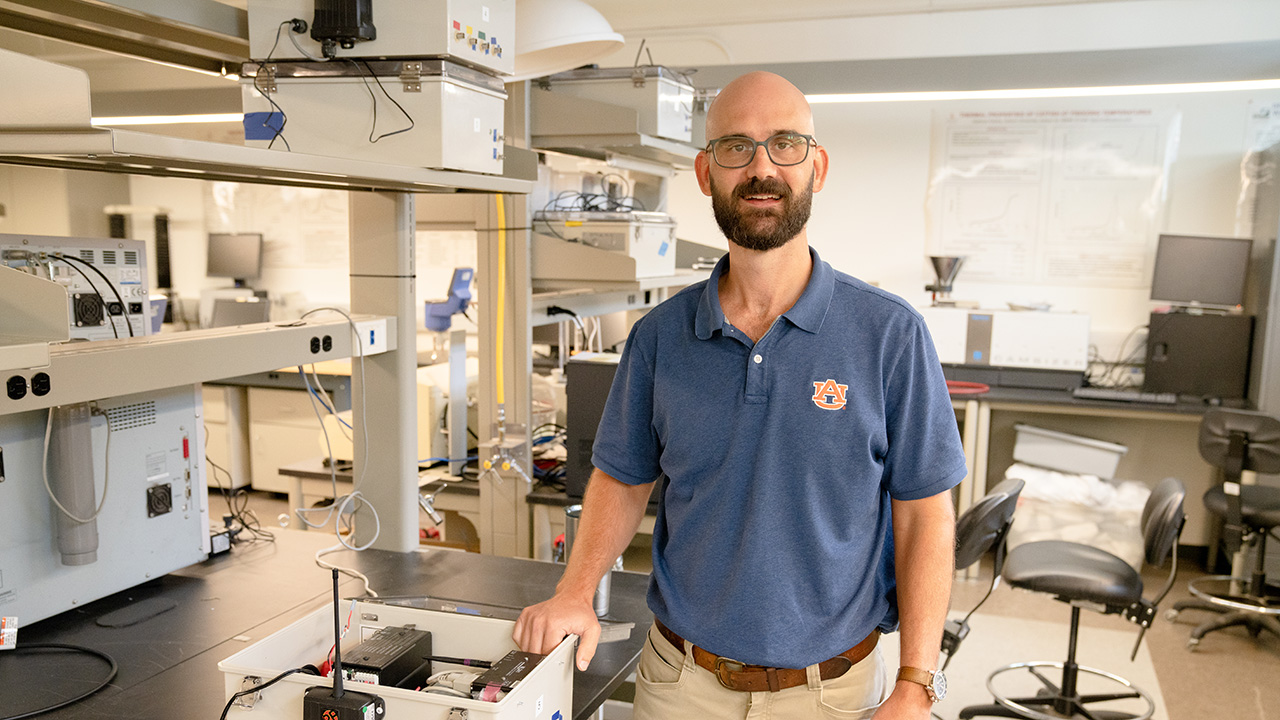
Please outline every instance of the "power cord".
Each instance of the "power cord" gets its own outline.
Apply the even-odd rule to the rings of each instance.
[[[60,643],[42,643],[36,644],[19,645],[4,654],[40,651],[68,651],[96,657],[106,663],[109,669],[107,676],[90,689],[72,698],[31,711],[5,716],[0,720],[22,720],[50,712],[71,705],[87,698],[108,686],[117,675],[118,667],[113,658],[104,652],[95,649],[77,645]],[[6,673],[6,682],[11,683],[16,680]]]
[[[121,308],[121,312],[130,337],[135,337],[128,313],[128,307],[114,284],[94,265],[78,258],[60,253],[51,253],[51,257],[67,262],[74,262],[88,268],[98,275],[107,285],[114,295]],[[111,321],[113,332],[119,337],[115,329],[114,317],[108,313],[108,317]]]

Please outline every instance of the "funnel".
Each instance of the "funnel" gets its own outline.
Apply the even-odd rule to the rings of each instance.
[[[937,282],[926,286],[925,289],[934,293],[934,302],[949,298],[953,282],[964,262],[965,256],[929,256],[937,278]]]

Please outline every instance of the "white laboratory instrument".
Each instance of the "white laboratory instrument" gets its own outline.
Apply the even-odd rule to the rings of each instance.
[[[515,0],[378,0],[369,4],[374,12],[369,16],[376,37],[355,43],[353,48],[335,48],[338,59],[365,58],[450,58],[494,74],[509,75],[514,71]],[[317,13],[333,3],[314,0],[248,0],[250,57],[256,61],[277,60],[304,60],[323,57],[322,42],[313,38]],[[291,28],[284,24],[296,18],[305,21],[307,29],[288,38]]]
[[[919,309],[925,320],[942,363],[954,365],[1037,369],[1082,372],[1088,368],[1089,316],[1081,313],[1037,312],[1003,310],[976,310],[948,307],[928,307]]]
[[[6,518],[0,524],[0,615],[17,617],[21,627],[201,561],[208,556],[210,541],[205,474],[202,404],[198,384],[96,401],[97,413],[89,403],[55,407],[48,451],[48,491],[42,473],[49,409],[0,415],[0,504]],[[50,498],[52,492],[66,513]]]
[[[149,299],[145,243],[137,240],[102,238],[53,237],[29,235],[0,234],[0,264],[52,280],[65,288],[68,295],[66,315],[71,338],[77,340],[97,340],[150,335],[152,306]]]

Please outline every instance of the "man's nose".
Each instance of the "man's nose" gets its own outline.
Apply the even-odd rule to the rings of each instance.
[[[746,170],[749,177],[762,179],[776,177],[778,174],[778,167],[769,156],[764,145],[756,146],[755,153],[750,163],[746,166]]]

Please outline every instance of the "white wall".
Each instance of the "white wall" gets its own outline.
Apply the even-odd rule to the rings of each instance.
[[[1042,100],[869,103],[814,105],[816,136],[831,154],[831,168],[826,188],[815,196],[809,235],[813,247],[836,268],[882,287],[919,306],[929,302],[924,285],[934,279],[926,259],[926,204],[931,160],[930,151],[933,113],[961,110],[1144,108],[1181,111],[1181,135],[1177,155],[1171,169],[1163,232],[1225,236],[1248,235],[1237,227],[1237,207],[1241,194],[1241,163],[1246,150],[1246,127],[1251,100],[1266,103],[1280,101],[1280,91],[1264,91]],[[1106,355],[1132,328],[1144,324],[1151,307],[1147,289],[1109,289],[1062,286],[1032,286],[969,282],[962,268],[952,296],[980,301],[984,307],[1001,307],[1009,300],[1045,300],[1058,310],[1090,313],[1095,342]],[[672,183],[669,202],[681,238],[721,247],[726,245],[712,217],[709,199],[701,194],[691,171],[679,173]]]
[[[0,218],[0,233],[11,233],[56,236],[70,235],[70,215],[67,192],[67,172],[53,169],[0,165],[0,202],[7,206],[4,216]]]
[[[312,308],[326,306],[349,307],[350,292],[348,250],[347,193],[343,191],[316,191],[288,192],[284,189],[221,183],[221,201],[211,201],[210,185],[207,181],[131,176],[131,202],[136,206],[157,206],[169,212],[171,265],[174,288],[180,297],[197,299],[202,290],[230,286],[230,279],[206,277],[207,234],[211,232],[263,232],[267,249],[262,277],[249,283],[253,288],[268,291],[278,307],[273,316],[284,320]],[[476,267],[476,237],[473,231],[435,231],[417,233],[417,295],[419,300],[443,299],[455,266]],[[152,228],[149,221],[133,223],[134,237],[147,240],[154,258]],[[325,235],[323,247],[333,251],[318,257],[309,243],[318,232]],[[325,220],[309,228],[306,219],[322,215]],[[293,264],[301,259],[305,266]]]

